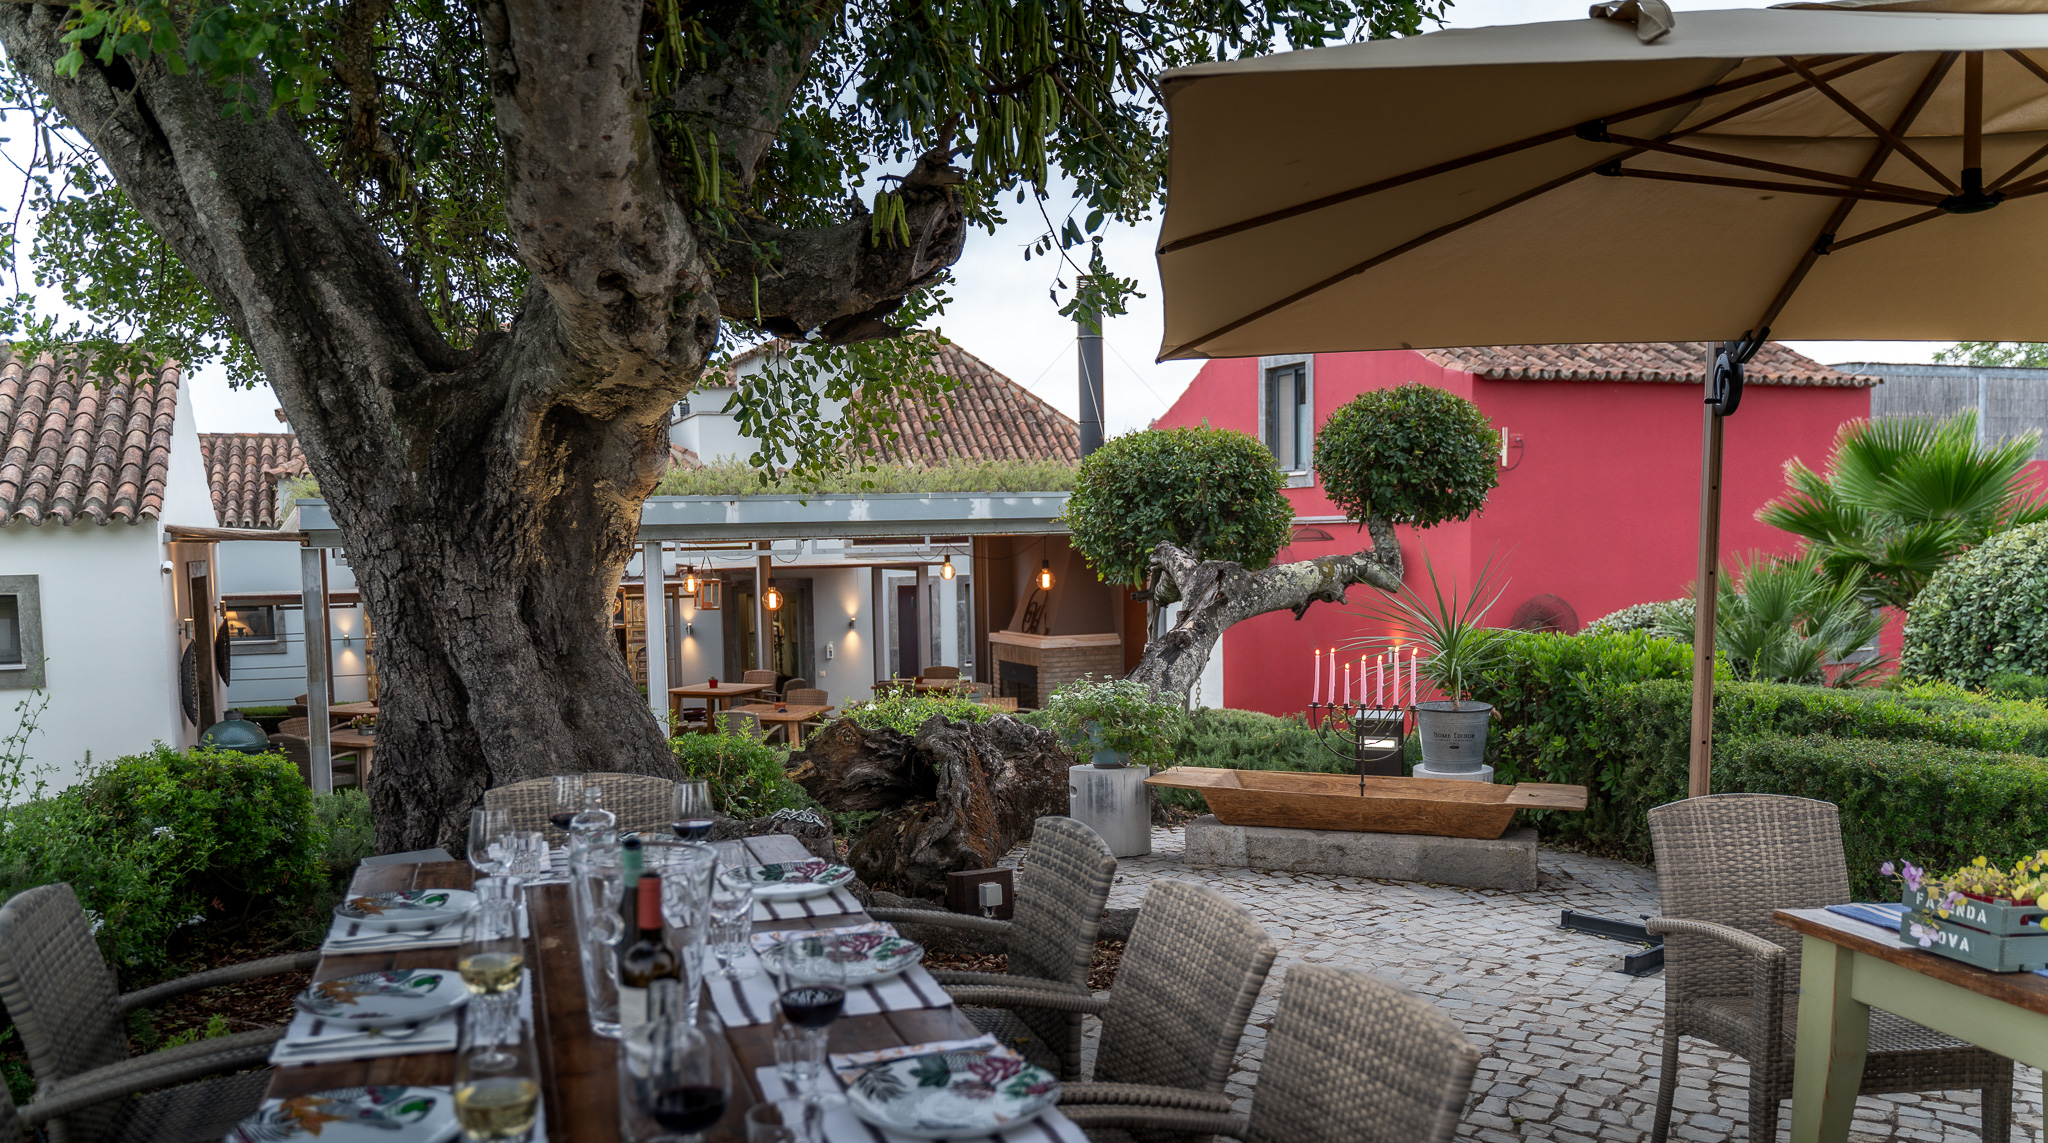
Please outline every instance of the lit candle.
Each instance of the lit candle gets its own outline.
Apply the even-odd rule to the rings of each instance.
[[[1396,709],[1402,706],[1400,665],[1401,648],[1398,643],[1393,652],[1393,677],[1392,700],[1393,705]]]
[[[1375,708],[1380,709],[1385,709],[1385,653],[1375,656],[1374,672],[1375,676]]]
[[[1336,700],[1336,650],[1333,646],[1330,652],[1329,659],[1329,672],[1326,690],[1332,702]]]
[[[1359,661],[1359,673],[1356,700],[1361,707],[1365,705],[1367,672],[1367,656],[1361,655]]]
[[[1313,661],[1312,672],[1312,688],[1311,705],[1320,702],[1322,666],[1321,651],[1318,647],[1313,653],[1315,657]]]
[[[1346,662],[1344,666],[1343,689],[1341,693],[1343,697],[1348,699],[1351,689],[1351,668],[1349,662]]]
[[[1418,651],[1411,649],[1409,669],[1409,690],[1411,704],[1419,702],[1419,693],[1416,680]]]

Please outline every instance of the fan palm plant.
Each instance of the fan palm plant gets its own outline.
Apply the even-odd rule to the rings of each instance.
[[[1738,679],[1855,687],[1871,681],[1889,662],[1878,655],[1857,663],[1848,661],[1862,648],[1877,640],[1884,618],[1867,603],[1860,571],[1853,569],[1841,580],[1824,569],[1817,555],[1809,552],[1796,558],[1755,557],[1736,570],[1723,569],[1717,596],[1715,643]],[[1690,624],[1666,620],[1656,634],[1690,644],[1693,632]],[[1831,681],[1825,667],[1841,665]]]
[[[1947,418],[1913,416],[1851,422],[1840,430],[1824,477],[1795,459],[1786,464],[1788,491],[1756,513],[1759,520],[1807,539],[1828,575],[1841,584],[1859,577],[1870,600],[1904,610],[1943,563],[1989,536],[2015,526],[2048,519],[2048,503],[2027,488],[2027,469],[2040,437],[2030,432],[1996,444],[1978,441],[1976,412],[1966,411]]]

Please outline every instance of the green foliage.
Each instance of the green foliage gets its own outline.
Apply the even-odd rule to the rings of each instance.
[[[1759,511],[1757,519],[1807,539],[1829,574],[1845,585],[1862,578],[1859,587],[1880,603],[1906,611],[1940,568],[1967,548],[2012,527],[2048,520],[2048,502],[2030,492],[2027,471],[2040,434],[2030,432],[1994,445],[1978,442],[1976,411],[1968,410],[1948,418],[1901,417],[1849,422],[1839,430],[1825,477],[1795,459],[1786,465],[1788,492]]]
[[[313,795],[313,808],[318,824],[326,839],[324,858],[330,890],[338,893],[345,891],[360,861],[376,853],[375,825],[367,795],[358,788],[343,788],[324,794]]]
[[[103,950],[116,964],[161,964],[169,935],[185,924],[254,907],[294,902],[323,888],[326,842],[309,793],[292,764],[276,754],[253,756],[203,749],[180,753],[159,744],[152,752],[119,759],[96,770],[87,780],[50,798],[7,809],[0,844],[0,888],[6,895],[50,882],[69,882],[100,925],[97,934]]]
[[[1426,552],[1425,563],[1434,598],[1426,600],[1404,582],[1396,592],[1381,591],[1360,609],[1364,615],[1407,634],[1407,640],[1427,647],[1430,653],[1421,672],[1457,705],[1465,698],[1473,680],[1499,659],[1507,631],[1478,625],[1502,592],[1488,593],[1492,561],[1482,566],[1462,601],[1454,593],[1447,598]]]
[[[1927,742],[1956,747],[2048,757],[2048,711],[2030,702],[1998,700],[1952,688],[1912,688],[1896,691],[1730,682],[1715,688],[1715,737],[1763,735],[1803,735]],[[1612,690],[1605,714],[1614,731],[1627,740],[1626,748],[1639,756],[1663,754],[1660,766],[1674,766],[1682,774],[1688,756],[1692,697],[1689,680],[1645,682]]]
[[[1339,773],[1351,772],[1350,762],[1331,753],[1299,716],[1279,717],[1252,711],[1204,708],[1189,712],[1177,723],[1172,740],[1172,760],[1175,765],[1251,770]],[[1160,801],[1201,814],[1209,811],[1205,800],[1197,790],[1158,789]]]
[[[1173,730],[1186,713],[1179,703],[1161,699],[1149,686],[1127,679],[1096,679],[1088,675],[1068,682],[1055,691],[1046,707],[1050,728],[1082,758],[1104,749],[1129,755],[1132,763],[1148,766],[1162,765],[1173,759]]]
[[[1915,601],[1905,628],[1901,670],[1910,677],[1944,680],[1965,687],[1981,687],[1990,676],[2008,671],[2048,676],[2048,524],[2034,524],[1997,535],[1950,562],[1935,574]]]
[[[818,480],[796,481],[784,477],[767,480],[764,471],[738,460],[721,460],[697,469],[672,468],[656,488],[655,495],[805,495],[916,493],[1006,493],[1067,491],[1076,487],[1077,467],[1058,460],[981,460],[953,459],[936,465],[884,464],[832,473]]]
[[[0,739],[0,807],[7,807],[25,798],[40,798],[44,790],[47,768],[34,765],[29,746],[40,727],[40,720],[49,705],[48,695],[38,688],[15,703],[15,727]]]
[[[1889,662],[1879,656],[1839,669],[1831,682],[1824,666],[1844,661],[1861,648],[1877,641],[1885,619],[1865,601],[1861,568],[1847,568],[1839,579],[1830,577],[1812,553],[1793,558],[1758,556],[1733,572],[1724,567],[1718,581],[1715,639],[1717,653],[1727,656],[1734,677],[1800,684],[1854,686],[1870,683]],[[1694,617],[1672,611],[1654,633],[1678,643],[1692,643]]]
[[[935,692],[916,694],[893,691],[865,701],[849,703],[842,707],[841,716],[866,729],[890,729],[913,737],[926,722],[935,716],[957,722],[982,722],[998,716],[999,712],[985,704],[975,703],[958,695]]]
[[[1141,588],[1148,578],[1151,554],[1160,542],[1170,542],[1201,559],[1233,561],[1253,570],[1265,567],[1291,539],[1293,508],[1282,493],[1285,480],[1268,448],[1246,434],[1206,426],[1132,432],[1112,439],[1084,460],[1062,521],[1072,530],[1073,542],[1103,581]]]
[[[2048,367],[2048,346],[2041,343],[2007,342],[1961,342],[1935,353],[1935,362],[1973,365],[1991,367],[2015,367],[2038,368]]]
[[[2048,699],[2048,678],[2020,672],[2007,671],[1994,674],[1986,681],[1985,690],[1992,695],[2001,698],[2039,701]]]
[[[1410,384],[1365,393],[1332,412],[1315,439],[1315,471],[1329,498],[1353,520],[1380,518],[1424,528],[1448,521],[1465,519],[1482,507],[1487,495],[1497,484],[1497,438],[1490,421],[1471,401],[1432,386]]]
[[[1929,869],[1953,869],[1982,854],[2003,865],[2048,846],[2048,765],[2033,757],[1952,748],[1923,742],[1763,735],[1733,738],[1716,747],[1714,792],[1746,791],[1806,797],[1831,802],[1840,808],[1845,853],[1853,891],[1860,897],[1897,901],[1898,886],[1877,873],[1882,862],[1905,859]]]
[[[1580,634],[1616,634],[1634,631],[1645,631],[1654,634],[1667,630],[1680,629],[1690,632],[1694,624],[1696,607],[1693,598],[1630,605],[1585,624]]]
[[[809,808],[814,804],[802,787],[784,775],[785,750],[767,745],[748,735],[718,734],[686,734],[671,740],[675,758],[686,777],[707,779],[715,808],[735,818],[750,819],[772,814],[779,810]]]
[[[1678,679],[1691,680],[1691,649],[1638,631],[1616,634],[1503,633],[1498,661],[1480,674],[1472,690],[1475,698],[1493,705],[1497,712],[1487,746],[1487,761],[1496,767],[1496,781],[1504,784],[1525,781],[1586,785],[1590,800],[1586,812],[1537,814],[1545,834],[1604,847],[1605,839],[1628,834],[1630,812],[1641,818],[1631,753],[1616,742],[1607,702],[1615,689],[1640,680]],[[1725,666],[1717,662],[1717,677],[1725,676]]]

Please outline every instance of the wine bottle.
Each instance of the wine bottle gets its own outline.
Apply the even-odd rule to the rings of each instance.
[[[622,926],[614,947],[616,955],[622,955],[634,942],[638,935],[637,907],[638,903],[638,885],[644,870],[644,850],[642,840],[635,836],[626,838],[621,844],[620,856],[621,876],[620,910]]]
[[[657,980],[680,978],[680,960],[662,938],[662,924],[659,874],[642,875],[638,884],[637,909],[639,920],[638,939],[620,955],[618,964],[620,1025],[622,1030],[629,1030],[649,1020],[649,990]]]

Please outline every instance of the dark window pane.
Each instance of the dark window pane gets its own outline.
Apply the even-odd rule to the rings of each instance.
[[[19,605],[18,597],[13,595],[0,595],[0,664],[18,665],[24,662],[21,643]]]

